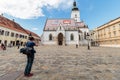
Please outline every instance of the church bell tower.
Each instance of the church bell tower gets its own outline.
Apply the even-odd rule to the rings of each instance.
[[[75,20],[76,22],[80,22],[80,12],[76,5],[76,1],[74,0],[73,5],[73,7],[71,13],[71,18]]]

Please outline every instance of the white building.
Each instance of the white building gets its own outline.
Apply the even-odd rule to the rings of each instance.
[[[45,24],[43,33],[41,37],[41,43],[44,45],[71,45],[75,44],[74,45],[78,44],[79,45],[85,45],[87,44],[86,35],[89,31],[87,24],[86,26],[83,21],[80,21],[80,12],[76,5],[76,4],[75,0],[73,3],[73,7],[71,13],[71,18],[69,19],[65,18],[67,19],[61,19],[63,18],[57,19],[47,19]]]

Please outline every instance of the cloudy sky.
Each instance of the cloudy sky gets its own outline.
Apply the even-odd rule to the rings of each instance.
[[[74,0],[0,0],[0,14],[4,13],[4,16],[12,20],[13,19],[23,27],[26,29],[30,30],[40,35],[42,34],[46,19],[49,18],[70,18],[70,16],[72,5]],[[109,21],[118,17],[120,17],[120,0],[76,0],[77,4],[78,9],[79,7],[81,19],[82,20],[88,25],[90,29],[93,29]]]

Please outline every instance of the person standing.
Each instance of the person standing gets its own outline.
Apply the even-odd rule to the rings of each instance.
[[[36,45],[34,42],[34,38],[33,37],[29,37],[29,41],[26,43],[26,47],[28,47],[32,48],[31,53],[32,54],[28,54],[26,55],[27,57],[27,64],[25,69],[24,74],[26,77],[30,77],[33,76],[33,73],[29,73],[31,72],[32,65],[34,60],[34,55],[36,52],[34,49],[35,44]]]
[[[2,50],[6,50],[6,46],[2,43],[1,46]]]
[[[20,47],[20,43],[17,44],[18,50]]]

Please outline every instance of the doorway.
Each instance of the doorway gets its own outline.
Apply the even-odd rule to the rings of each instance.
[[[60,33],[58,35],[58,45],[63,45],[63,35],[64,34]]]

